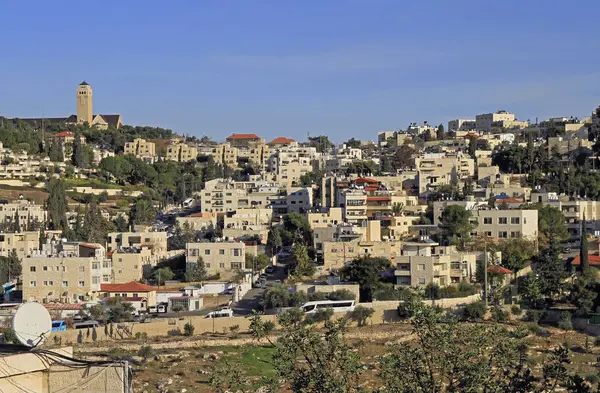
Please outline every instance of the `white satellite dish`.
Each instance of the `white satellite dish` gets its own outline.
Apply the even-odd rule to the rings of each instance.
[[[12,328],[18,341],[22,344],[29,347],[34,347],[43,343],[48,337],[52,329],[52,320],[50,314],[44,306],[38,303],[32,302],[22,304],[18,307],[12,321]]]

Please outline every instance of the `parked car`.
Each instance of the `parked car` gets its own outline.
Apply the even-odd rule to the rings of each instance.
[[[226,289],[219,294],[221,295],[233,295],[235,291],[235,289],[233,288],[230,288]]]
[[[270,274],[271,274],[275,271],[275,267],[271,265],[269,266],[265,269],[265,273]]]
[[[52,332],[64,331],[68,329],[67,328],[66,321],[64,320],[54,320],[56,321],[52,321]]]

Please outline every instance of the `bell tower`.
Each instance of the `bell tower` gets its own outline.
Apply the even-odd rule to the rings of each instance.
[[[92,88],[87,82],[83,81],[83,82],[79,84],[76,94],[77,96],[77,122],[81,124],[87,122],[91,127],[93,118],[92,99]]]

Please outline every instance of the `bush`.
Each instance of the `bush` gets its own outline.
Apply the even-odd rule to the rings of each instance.
[[[595,344],[596,346],[600,346],[600,336],[597,336],[595,339]]]
[[[517,327],[511,334],[512,337],[518,339],[523,339],[528,336],[531,332],[529,328],[525,326],[517,326]]]
[[[371,317],[374,313],[374,309],[361,306],[357,306],[351,314],[351,318],[358,322],[357,323],[359,327],[365,326],[366,324],[367,319]]]
[[[231,333],[233,338],[237,338],[238,337],[239,329],[240,331],[240,326],[236,324],[237,325],[230,326],[229,329],[230,333]]]
[[[508,318],[508,312],[504,311],[501,307],[497,306],[492,308],[491,315],[492,313],[492,319],[496,322],[505,322]]]
[[[465,320],[471,321],[475,321],[483,319],[487,311],[487,308],[484,302],[478,301],[473,303],[467,304],[463,309],[463,316]]]
[[[514,304],[514,305],[511,306],[511,311],[512,315],[516,316],[520,315],[522,311],[519,305]]]
[[[571,319],[571,313],[567,311],[562,311],[560,317],[558,324],[558,327],[563,330],[573,330],[573,327]]]
[[[548,330],[533,322],[527,325],[528,329],[532,332],[538,336],[543,337],[547,337],[548,335]]]
[[[141,347],[140,348],[137,353],[137,355],[141,357],[145,360],[152,356],[153,354],[153,350],[151,346],[147,345]]]
[[[330,320],[334,313],[333,309],[330,307],[326,307],[328,308],[323,308],[317,309],[315,313],[306,315],[306,322],[310,323],[314,323],[323,322]]]
[[[4,328],[3,331],[4,344],[9,344],[17,342],[17,339],[15,334],[13,330],[9,328]]]
[[[542,317],[543,311],[539,310],[527,310],[525,317],[526,320],[534,323],[538,324]]]
[[[190,323],[192,322],[187,322],[184,326],[184,333],[182,333],[186,336],[192,336],[194,333],[195,328],[194,328],[193,324]]]
[[[436,283],[428,283],[424,290],[426,300],[427,299],[440,299],[441,297],[441,291],[440,286]]]
[[[83,342],[83,330],[79,330],[79,332],[77,338],[77,342],[78,344],[82,344]]]

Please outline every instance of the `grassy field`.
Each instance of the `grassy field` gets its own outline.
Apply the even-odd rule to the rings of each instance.
[[[132,359],[134,370],[134,392],[160,392],[158,385],[171,382],[168,386],[169,390],[177,392],[184,388],[189,392],[207,393],[216,391],[209,383],[212,370],[223,366],[226,361],[233,362],[242,374],[247,387],[257,388],[262,377],[275,376],[272,357],[276,350],[268,344],[259,345],[251,340],[247,335],[240,335],[245,339],[245,345],[240,345],[238,338],[237,346],[220,344],[228,342],[225,335],[214,335],[219,346],[200,346],[197,338],[174,337],[151,340],[148,345],[155,346],[153,351],[156,356],[145,363],[136,357],[136,350],[124,351],[118,343],[113,343],[115,349],[109,351],[112,358],[118,357]],[[586,335],[572,331],[566,332],[553,328],[542,327],[534,329],[526,339],[529,347],[528,360],[535,373],[540,373],[550,351],[562,344],[570,348],[570,370],[591,381],[597,381],[596,359],[600,354],[600,346],[595,346],[595,337],[588,336],[586,343]],[[347,335],[347,341],[352,348],[360,353],[365,369],[362,379],[368,387],[378,386],[380,382],[377,375],[380,357],[388,350],[390,343],[401,341],[410,336],[410,326],[406,324],[389,324],[385,325],[375,325],[363,328],[351,328]],[[102,357],[106,352],[100,350],[95,353],[80,353],[79,356],[89,356]]]

